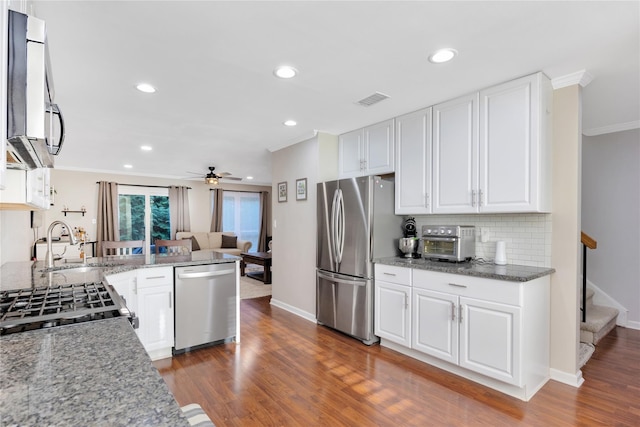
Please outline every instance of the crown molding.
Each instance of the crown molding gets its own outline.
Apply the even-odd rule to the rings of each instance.
[[[640,128],[640,120],[616,124],[583,130],[583,135],[588,136],[594,136],[629,130],[636,129]]]
[[[555,78],[550,81],[554,90],[578,84],[582,87],[586,87],[594,78],[594,76],[585,70],[581,70],[576,72]]]

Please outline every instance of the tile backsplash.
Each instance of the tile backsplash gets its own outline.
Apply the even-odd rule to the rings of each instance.
[[[551,214],[534,214],[498,214],[454,215],[431,215],[415,216],[419,236],[423,225],[471,225],[476,227],[476,257],[492,261],[495,256],[496,241],[505,241],[506,249],[507,263],[512,264],[541,267],[551,267]],[[484,230],[487,242],[481,242],[481,236],[480,229]]]

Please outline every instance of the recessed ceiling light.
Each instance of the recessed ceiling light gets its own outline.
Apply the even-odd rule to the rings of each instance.
[[[255,178],[252,176],[247,176],[246,179],[248,180],[252,180]]]
[[[292,127],[297,125],[297,122],[293,120],[286,120],[283,124],[286,126]]]
[[[290,66],[280,66],[274,70],[274,75],[280,78],[287,79],[294,77],[297,73],[296,69]]]
[[[152,93],[156,92],[156,88],[149,84],[145,83],[141,83],[136,86],[136,87],[139,91],[147,93]]]
[[[133,166],[130,164],[127,164],[123,165],[124,168],[131,169]]]
[[[433,63],[441,63],[448,62],[456,56],[458,52],[454,49],[448,48],[444,48],[446,49],[441,49],[432,54],[429,58],[429,61]]]
[[[139,148],[143,151],[152,151],[152,147],[147,145],[144,145]]]

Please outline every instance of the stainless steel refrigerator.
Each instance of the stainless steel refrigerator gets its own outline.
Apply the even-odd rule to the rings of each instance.
[[[394,215],[394,182],[377,176],[369,176],[319,183],[317,194],[318,235],[317,258],[317,322],[357,338],[369,345],[379,341],[373,330],[374,291],[373,286],[373,259],[397,255],[398,239],[401,234],[402,217]]]

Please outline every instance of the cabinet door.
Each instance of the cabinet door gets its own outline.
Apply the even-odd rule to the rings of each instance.
[[[457,305],[458,297],[454,295],[421,289],[414,288],[412,297],[413,305],[413,325],[412,348],[452,363],[458,364],[458,316]]]
[[[396,139],[395,208],[395,214],[426,214],[431,213],[431,180],[432,168],[431,164],[432,136],[432,109],[428,108],[396,118]]]
[[[50,177],[50,170],[47,168],[39,168],[27,171],[26,190],[26,202],[31,206],[49,210],[50,204],[49,183]]]
[[[522,387],[520,371],[521,367],[520,356],[520,315],[521,311],[519,307],[468,298],[460,297],[462,316],[460,326],[460,366],[502,381]]]
[[[139,324],[138,335],[147,352],[164,349],[173,347],[174,341],[173,294],[173,285],[165,285],[149,287],[141,287],[138,284],[138,310]]]
[[[362,175],[364,160],[364,147],[363,130],[359,129],[339,136],[339,178],[345,178],[356,177]]]
[[[468,213],[477,212],[477,189],[478,113],[477,109],[478,101],[478,93],[459,98],[433,107],[433,213]]]
[[[540,152],[540,113],[539,96],[541,75],[537,74],[512,81],[480,92],[480,112],[479,175],[480,179],[479,188],[481,192],[480,210],[484,212],[529,212],[537,210]]]
[[[374,324],[375,334],[381,338],[409,347],[411,346],[411,307],[410,303],[411,293],[411,287],[380,281],[376,281],[375,287],[376,291],[375,296],[375,320]]]
[[[126,271],[128,272],[119,273],[106,276],[106,281],[112,286],[113,286],[117,293],[123,297],[126,305],[130,312],[138,314],[136,278],[136,271]]]
[[[394,142],[395,138],[394,133],[394,118],[386,121],[364,128],[364,140],[365,144],[364,163],[365,175],[372,175],[392,173],[395,167],[394,160],[395,145]]]

